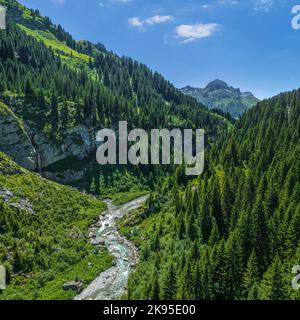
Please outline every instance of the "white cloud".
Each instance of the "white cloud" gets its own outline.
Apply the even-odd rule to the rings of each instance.
[[[176,27],[176,37],[182,39],[183,44],[184,43],[188,43],[202,38],[209,37],[215,32],[216,32],[219,26],[218,24],[214,23],[209,23],[205,24],[199,23],[201,24],[189,25],[184,24]]]
[[[251,5],[254,9],[256,11],[265,11],[265,12],[269,11],[276,5],[281,4],[286,2],[286,0],[253,0],[249,1]],[[217,0],[217,2],[221,5],[241,5],[246,3],[239,0]]]
[[[163,16],[159,15],[156,15],[151,17],[145,20],[146,24],[150,25],[163,23],[171,21],[174,19],[173,16],[167,15]]]
[[[257,11],[266,11],[270,10],[273,5],[275,4],[275,0],[256,0],[255,7],[253,8]]]
[[[214,2],[220,5],[235,6],[249,4],[246,2],[249,2],[251,7],[256,11],[270,11],[273,7],[277,5],[286,3],[288,1],[286,0],[250,0],[246,1],[234,0],[217,0]],[[201,6],[203,9],[208,6],[204,4],[204,5]]]
[[[234,0],[219,0],[219,2],[218,0],[219,4],[224,5],[222,4],[236,5],[240,4],[240,1]]]
[[[174,18],[173,16],[169,15],[156,15],[146,19],[142,19],[138,17],[133,17],[128,20],[129,24],[134,27],[143,28],[141,27],[149,26],[157,24],[165,23],[173,20]]]
[[[131,18],[128,20],[130,25],[134,26],[135,27],[142,27],[144,23],[143,22],[140,18],[136,17],[132,17],[134,18]]]

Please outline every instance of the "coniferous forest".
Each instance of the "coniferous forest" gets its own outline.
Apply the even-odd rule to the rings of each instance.
[[[7,269],[7,288],[0,291],[0,300],[73,299],[78,291],[63,289],[65,282],[80,281],[85,288],[102,272],[114,265],[114,258],[106,247],[94,247],[87,236],[91,226],[106,209],[104,199],[110,198],[113,204],[121,205],[143,195],[149,195],[145,204],[137,209],[132,210],[118,221],[119,232],[137,247],[140,259],[128,278],[128,288],[121,298],[135,300],[294,300],[300,299],[300,292],[292,288],[293,266],[300,264],[300,90],[282,93],[272,98],[262,101],[236,119],[218,109],[210,110],[192,98],[183,94],[161,75],[129,57],[121,57],[106,49],[104,45],[74,40],[70,34],[37,11],[26,8],[14,0],[1,0],[0,4],[7,6],[7,29],[0,31],[0,264]],[[200,177],[185,176],[185,166],[99,166],[96,162],[95,133],[102,128],[117,128],[119,121],[127,121],[131,128],[205,129],[205,171]]]

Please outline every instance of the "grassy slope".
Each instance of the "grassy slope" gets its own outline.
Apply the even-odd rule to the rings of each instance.
[[[81,64],[85,64],[90,60],[89,56],[78,52],[57,39],[53,33],[48,30],[45,26],[45,18],[39,15],[34,16],[30,10],[16,1],[0,0],[0,5],[2,5],[9,8],[9,15],[16,21],[18,26],[25,32],[39,41],[42,41],[46,46],[51,48],[56,53],[60,55],[63,60],[69,62],[70,66]]]
[[[27,34],[35,38],[39,41],[42,41],[46,46],[51,48],[52,49],[56,52],[60,54],[63,59],[70,58],[70,57],[76,60],[87,62],[89,61],[90,57],[87,55],[79,53],[58,40],[51,32],[43,30],[34,30],[27,27],[21,24],[17,25]]]
[[[62,286],[64,282],[79,279],[87,284],[100,273],[111,266],[112,258],[107,251],[100,251],[91,246],[85,236],[91,223],[104,210],[105,205],[100,201],[90,196],[82,194],[75,190],[46,180],[21,168],[0,152],[0,190],[9,190],[15,196],[9,201],[17,203],[22,199],[29,200],[36,214],[31,214],[27,211],[14,208],[0,198],[0,263],[5,264],[12,275],[10,283],[5,291],[0,292],[0,299],[70,299],[76,294],[72,291],[63,291]],[[29,270],[19,272],[15,274],[13,270],[15,264],[12,247],[20,246],[25,259],[29,257],[29,261],[32,265]],[[17,232],[11,231],[12,223],[17,223]],[[38,264],[42,258],[45,262],[45,268]],[[37,241],[40,249],[36,251]],[[4,258],[4,251],[9,258]],[[6,216],[6,223],[2,218]]]

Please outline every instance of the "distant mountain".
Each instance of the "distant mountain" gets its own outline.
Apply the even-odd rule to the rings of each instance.
[[[236,118],[242,113],[255,105],[259,100],[250,92],[243,92],[239,89],[234,88],[230,86],[225,82],[217,79],[209,83],[204,89],[187,86],[180,90],[185,94],[193,97],[206,106],[211,109],[216,108],[220,109],[225,112],[229,112],[232,116]]]

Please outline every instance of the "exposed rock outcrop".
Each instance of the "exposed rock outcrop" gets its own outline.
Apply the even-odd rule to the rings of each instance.
[[[32,135],[32,142],[35,146],[39,153],[41,158],[41,167],[46,168],[51,165],[59,161],[72,157],[81,160],[87,157],[96,147],[95,141],[95,137],[94,133],[89,131],[87,127],[83,126],[76,126],[76,127],[68,129],[65,131],[61,144],[57,144],[51,141],[44,135],[36,131],[33,127],[29,127],[28,130],[31,137]]]
[[[66,129],[60,143],[55,141],[39,131],[34,123],[29,121],[24,124],[16,115],[13,111],[19,109],[21,103],[18,99],[17,102],[11,102],[12,106],[12,110],[8,107],[0,101],[0,150],[7,154],[17,163],[28,170],[44,171],[48,167],[56,163],[70,158],[82,160],[89,156],[97,147],[95,138],[95,134],[93,130],[89,130],[87,126],[81,125]],[[67,170],[64,172],[46,172],[45,177],[62,183],[66,183],[82,179],[84,174],[84,170],[80,171]]]
[[[79,281],[73,281],[63,284],[63,288],[65,291],[69,290],[73,290],[77,292],[78,293],[80,293],[81,292],[83,287],[83,283]]]
[[[33,209],[32,204],[26,199],[14,199],[14,195],[10,190],[4,189],[0,189],[0,199],[8,205],[12,207],[17,208],[21,210],[24,210],[31,214],[36,214],[36,213]]]
[[[32,144],[28,135],[27,135],[22,123],[4,104],[0,103],[0,150],[4,152],[14,159],[18,164],[30,170],[36,170],[36,153],[35,149]]]
[[[63,184],[67,184],[72,182],[76,182],[82,180],[84,177],[85,172],[84,170],[80,171],[66,170],[67,171],[56,173],[58,172],[52,172],[44,171],[43,173],[43,177],[49,180],[55,181],[60,183]]]

